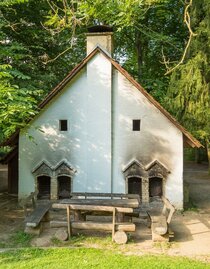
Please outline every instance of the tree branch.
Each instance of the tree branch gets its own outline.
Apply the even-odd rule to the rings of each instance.
[[[166,60],[166,58],[163,53],[163,51],[162,50],[163,58],[163,63],[165,64],[167,71],[165,74],[166,75],[170,74],[172,72],[183,63],[187,53],[189,47],[193,36],[196,36],[196,34],[192,31],[191,26],[191,21],[189,11],[188,11],[189,9],[192,5],[192,0],[190,0],[187,4],[184,11],[184,22],[187,26],[189,31],[189,37],[186,45],[182,56],[180,60],[174,67],[170,68],[169,65],[169,60]]]

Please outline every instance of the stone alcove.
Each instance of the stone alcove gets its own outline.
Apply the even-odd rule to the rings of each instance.
[[[141,199],[142,203],[149,203],[153,197],[165,195],[165,186],[167,175],[170,172],[160,162],[156,160],[149,164],[150,165],[145,166],[137,160],[133,160],[123,169],[123,173],[125,178],[125,189],[126,193],[139,194]]]
[[[155,161],[151,163],[146,167],[146,171],[148,172],[148,177],[149,183],[148,181],[149,191],[149,201],[153,201],[156,197],[161,197],[163,194],[165,197],[165,188],[167,176],[169,172],[169,170],[163,165],[158,161],[156,159]]]
[[[145,178],[146,176],[144,167],[140,162],[136,160],[133,160],[125,166],[123,170],[124,175],[125,179],[125,192],[129,194],[139,194],[141,199],[143,200],[144,193],[145,191],[145,187],[143,183],[145,182]]]
[[[66,160],[62,160],[62,161],[58,163],[55,167],[52,167],[47,161],[43,161],[35,167],[32,171],[33,174],[35,178],[35,191],[37,191],[38,192],[37,199],[58,199],[69,198],[73,187],[73,179],[72,181],[73,176],[76,171]]]
[[[51,166],[45,161],[43,161],[35,167],[32,171],[32,172],[35,177],[35,190],[38,194],[37,195],[37,199],[50,199],[51,197],[51,180],[53,176],[53,170]]]
[[[70,198],[70,193],[72,192],[73,188],[73,176],[75,172],[75,171],[70,164],[69,164],[65,161],[61,161],[55,168],[55,174],[56,180],[53,187],[54,189],[54,193],[57,193],[57,199],[61,199]]]

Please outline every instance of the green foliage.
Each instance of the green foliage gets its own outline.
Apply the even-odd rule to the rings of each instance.
[[[15,246],[16,247],[28,247],[30,246],[30,242],[33,237],[32,235],[25,233],[21,231],[17,231],[14,235],[12,235],[10,239],[11,245]]]
[[[13,4],[19,4],[24,3],[30,1],[28,0],[1,0],[0,6],[11,6]]]
[[[186,258],[179,258],[177,257],[144,255],[140,256],[124,255],[114,252],[106,251],[95,249],[86,249],[82,248],[76,249],[39,249],[36,248],[32,249],[26,249],[1,253],[0,254],[0,269],[8,268],[6,269],[15,268],[44,268],[49,269],[72,268],[70,269],[79,268],[96,268],[100,269],[113,268],[127,268],[131,269],[134,268],[151,269],[155,268],[168,269],[178,268],[182,269],[189,268],[195,268],[199,269],[204,268],[210,268],[210,265],[205,263]]]
[[[209,1],[203,0],[198,2],[194,2],[192,12],[193,16],[192,25],[196,34],[197,34],[192,41],[190,46],[190,50],[184,64],[174,71],[171,77],[170,82],[167,99],[167,101],[169,108],[176,118],[197,137],[203,141],[209,143],[210,129],[209,125],[210,115],[209,89],[210,73],[210,23],[209,25],[210,17],[210,5]]]
[[[208,111],[209,85],[210,76],[209,67],[209,0],[193,1],[193,7],[190,11],[192,18],[192,26],[197,35],[193,41],[184,64],[169,77],[164,76],[165,68],[162,62],[162,50],[172,62],[181,58],[188,35],[188,31],[183,22],[184,5],[182,0],[175,1],[171,0],[112,0],[104,1],[96,0],[78,1],[70,0],[66,1],[60,0],[40,0],[38,4],[36,0],[3,0],[0,4],[0,62],[1,66],[0,75],[0,117],[1,131],[4,135],[0,139],[4,138],[10,134],[17,128],[24,126],[28,118],[32,117],[35,113],[37,103],[79,62],[85,57],[85,37],[86,27],[95,24],[108,24],[114,26],[115,36],[115,47],[114,56],[132,76],[136,79],[160,102],[165,106],[166,99],[171,112],[188,128],[198,137],[206,140],[209,133],[207,123],[209,119]]]
[[[29,118],[35,115],[36,101],[35,96],[39,94],[39,91],[32,91],[24,88],[20,89],[17,85],[14,85],[10,82],[13,78],[10,65],[0,65],[0,121],[1,131],[3,135],[2,139],[12,134],[16,129],[24,126]]]
[[[171,60],[175,60],[182,54],[182,50],[187,32],[183,25],[183,1],[162,0],[144,1],[146,0],[132,0],[120,1],[116,0],[102,1],[96,1],[90,0],[88,1],[77,1],[77,4],[73,1],[68,1],[69,5],[65,5],[63,1],[58,1],[55,5],[55,1],[50,1],[52,10],[47,18],[46,25],[52,27],[55,32],[62,31],[67,28],[76,29],[82,25],[86,26],[94,24],[104,24],[113,25],[115,32],[115,48],[114,57],[123,64],[124,67],[138,80],[143,84],[145,88],[155,96],[161,102],[168,86],[168,78],[164,77],[165,69],[162,63],[162,55],[161,51],[163,46],[166,53]]]
[[[37,105],[54,86],[63,79],[66,74],[84,57],[85,48],[84,43],[84,36],[78,37],[75,43],[75,47],[70,48],[71,34],[69,34],[68,29],[55,36],[52,32],[46,30],[43,25],[50,8],[47,1],[41,0],[38,5],[36,0],[24,1],[13,0],[7,1],[2,1],[0,5],[0,25],[1,29],[0,34],[0,129],[1,134],[0,142],[10,135],[16,129],[24,126],[27,122],[36,112]],[[55,61],[48,61],[56,57],[68,47],[70,47],[69,51]]]

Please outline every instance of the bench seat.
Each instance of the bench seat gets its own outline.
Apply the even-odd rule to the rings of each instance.
[[[41,223],[47,216],[49,212],[51,205],[50,203],[45,203],[47,204],[41,204],[37,205],[33,212],[28,216],[26,217],[24,223],[25,221],[26,229],[25,227],[25,232],[31,234],[37,234],[39,235],[41,231]]]

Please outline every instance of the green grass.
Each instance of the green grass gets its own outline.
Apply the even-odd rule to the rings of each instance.
[[[112,251],[107,251],[95,249],[79,248],[65,248],[49,249],[30,248],[24,249],[0,253],[0,269],[12,269],[16,268],[21,269],[37,269],[41,268],[48,269],[80,269],[78,268],[89,269],[93,268],[100,269],[122,269],[132,269],[136,268],[143,269],[175,269],[180,268],[178,269],[210,268],[210,264],[206,264],[201,262],[185,258],[164,256],[154,256],[150,255],[138,256],[125,255]]]
[[[70,247],[84,247],[93,245],[97,245],[101,247],[99,248],[104,248],[108,247],[112,248],[117,246],[117,244],[113,243],[110,235],[107,235],[103,237],[95,236],[89,236],[77,233],[79,234],[72,236],[70,240],[65,241],[61,241],[54,237],[51,240],[51,241],[54,246],[65,247],[69,246]]]
[[[33,235],[27,234],[22,231],[15,231],[17,232],[13,233],[7,241],[0,242],[0,248],[6,248],[23,247],[30,247],[30,244],[32,237],[33,239]]]

